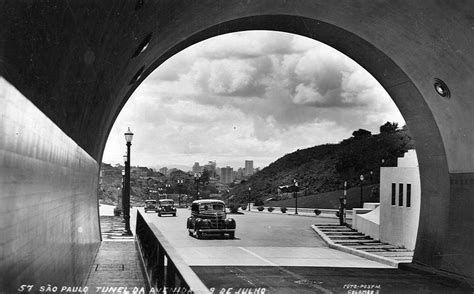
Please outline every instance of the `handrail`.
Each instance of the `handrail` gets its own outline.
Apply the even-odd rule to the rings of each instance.
[[[209,289],[207,288],[192,269],[184,261],[154,224],[146,222],[140,211],[137,211],[136,236],[137,242],[144,266],[148,285],[148,292],[153,292],[149,289],[154,289],[154,293],[210,293]]]

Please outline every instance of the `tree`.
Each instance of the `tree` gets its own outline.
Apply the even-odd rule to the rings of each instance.
[[[200,181],[204,184],[210,183],[209,182],[210,178],[209,171],[206,169],[204,169],[201,175]]]
[[[353,132],[352,135],[355,138],[360,138],[367,137],[371,136],[371,132],[367,130],[363,129],[359,129],[359,130]]]
[[[380,133],[392,133],[396,131],[397,131],[398,127],[398,123],[395,122],[391,123],[387,121],[384,125],[380,126]]]

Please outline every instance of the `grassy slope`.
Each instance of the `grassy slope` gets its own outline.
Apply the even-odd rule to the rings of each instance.
[[[385,162],[383,166],[395,166],[397,158],[402,156],[408,149],[413,148],[414,144],[406,131],[399,130],[392,133],[385,133],[356,138],[352,137],[337,144],[327,144],[304,149],[288,154],[277,160],[252,177],[246,182],[240,184],[233,188],[231,193],[236,195],[237,200],[245,200],[248,196],[248,185],[252,187],[251,199],[265,199],[276,196],[278,186],[292,184],[294,178],[298,180],[300,191],[305,191],[305,195],[310,195],[342,190],[344,181],[348,182],[348,189],[359,186],[359,175],[364,173],[364,185],[378,184],[379,178],[379,170],[383,158]],[[369,176],[372,170],[373,175]]]
[[[335,209],[339,208],[339,198],[343,196],[343,190],[338,190],[334,191],[307,196],[298,196],[298,207],[303,208],[318,208]],[[348,189],[346,198],[347,200],[347,209],[351,209],[354,207],[360,207],[360,187],[353,187],[355,188]],[[378,198],[376,195],[372,195],[372,187],[378,187],[378,185],[372,185],[368,186],[363,186],[363,202],[378,202]],[[295,207],[295,197],[290,199],[288,199],[277,201],[271,201],[265,202],[265,206],[286,207]]]

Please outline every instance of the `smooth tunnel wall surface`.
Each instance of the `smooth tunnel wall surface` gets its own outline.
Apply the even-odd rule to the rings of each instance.
[[[38,251],[24,244],[41,240],[28,223],[23,202],[48,173],[54,173],[65,181],[48,179],[48,188],[42,187],[44,197],[32,198],[42,211],[58,211],[52,208],[59,203],[67,206],[62,231],[75,232],[87,216],[93,217],[84,224],[88,237],[84,241],[78,232],[65,237],[64,252],[95,244],[98,224],[95,217],[97,172],[108,135],[119,112],[132,93],[149,74],[168,58],[189,46],[211,37],[230,32],[249,30],[273,30],[298,34],[324,42],[352,58],[370,72],[388,92],[402,113],[415,140],[420,167],[421,189],[421,212],[414,262],[432,270],[449,272],[461,277],[474,278],[474,213],[474,151],[474,98],[474,36],[474,2],[469,0],[451,1],[420,0],[382,1],[269,0],[131,1],[121,0],[84,1],[39,1],[0,1],[0,73],[10,85],[15,87],[61,130],[61,136],[73,139],[61,151],[33,138],[23,139],[8,150],[2,145],[2,186],[2,206],[10,216],[18,219],[16,230],[28,233],[15,236],[6,225],[2,228],[12,240],[3,247],[5,256],[10,256],[15,242],[24,247],[22,256],[14,257],[23,262]],[[67,168],[57,169],[58,163],[50,157],[39,159],[22,155],[34,147],[50,155],[55,154],[68,162]],[[17,109],[5,116],[2,107],[2,121],[11,125],[30,120]],[[66,260],[61,264],[68,279],[81,279],[74,271],[77,267],[68,265]],[[450,97],[440,96],[433,85],[440,80],[450,89]],[[43,234],[48,231],[45,226],[54,226],[45,215],[36,221]],[[44,272],[39,263],[32,263],[31,272]],[[24,127],[30,133],[35,133],[36,120]],[[28,184],[24,189],[23,180],[38,179],[38,184]],[[52,261],[41,266],[50,269],[57,265]],[[66,194],[72,202],[63,203],[61,196]],[[10,169],[11,160],[20,168]],[[10,104],[16,100],[7,98],[4,103]],[[38,164],[34,169],[27,168],[34,162]],[[80,260],[87,264],[89,257]]]
[[[35,292],[42,283],[56,285],[82,285],[98,247],[99,237],[97,202],[96,194],[98,167],[97,163],[11,85],[0,77],[0,107],[1,111],[0,130],[0,223],[1,227],[0,286],[0,293],[13,293],[23,285],[36,285]]]

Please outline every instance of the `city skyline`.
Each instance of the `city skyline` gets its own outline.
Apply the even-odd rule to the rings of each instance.
[[[255,165],[263,168],[288,153],[326,143],[337,143],[351,136],[353,131],[362,128],[377,134],[378,127],[387,121],[396,122],[402,127],[404,121],[396,106],[383,88],[371,75],[351,59],[325,44],[303,37],[285,33],[262,31],[252,31],[228,34],[206,40],[184,50],[170,58],[158,68],[138,87],[119,115],[109,135],[102,161],[113,164],[121,163],[125,147],[123,134],[129,127],[135,134],[132,144],[132,165],[151,166],[192,166],[194,161],[205,162],[213,159],[223,166],[240,167],[246,159],[252,158]]]

